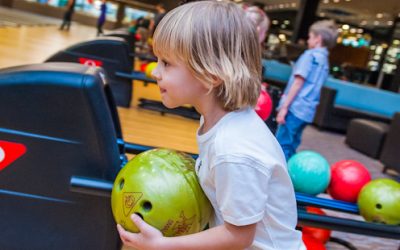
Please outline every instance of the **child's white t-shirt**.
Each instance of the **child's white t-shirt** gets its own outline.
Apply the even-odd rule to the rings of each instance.
[[[301,239],[301,233],[295,229],[297,221],[297,211],[294,190],[289,176],[287,172],[285,158],[280,146],[265,124],[251,108],[246,108],[226,114],[216,125],[202,135],[196,134],[199,146],[199,156],[196,162],[196,171],[201,185],[216,212],[210,222],[210,227],[221,225],[225,222],[239,226],[257,223],[255,238],[252,245],[249,249],[288,249],[292,250],[305,249]]]

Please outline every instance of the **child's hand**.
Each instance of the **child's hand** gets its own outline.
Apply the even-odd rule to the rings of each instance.
[[[283,108],[279,109],[276,119],[277,123],[280,124],[285,124],[285,118],[287,114],[288,110],[287,108]]]
[[[132,233],[125,230],[122,226],[118,224],[117,227],[120,237],[124,245],[132,247],[138,250],[144,249],[148,250],[157,249],[161,249],[162,244],[163,236],[161,232],[155,228],[151,226],[144,221],[136,214],[132,214],[131,218],[134,223],[138,228],[140,232],[138,233]]]

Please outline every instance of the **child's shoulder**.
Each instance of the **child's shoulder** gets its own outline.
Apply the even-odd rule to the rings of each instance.
[[[313,49],[308,49],[305,51],[304,51],[302,55],[301,54],[302,61],[307,61],[320,64],[326,62],[328,57],[328,52],[326,48],[311,48]]]
[[[280,147],[274,136],[263,121],[258,116],[252,109],[242,114],[237,114],[229,119],[227,119],[216,134],[214,141],[215,153],[218,155],[239,155],[257,158],[263,162],[267,156],[280,155]]]
[[[261,135],[269,132],[268,128],[252,108],[247,108],[240,110],[229,113],[229,117],[224,122],[218,132],[218,136],[222,137],[222,139],[227,139],[226,137],[233,139],[238,138],[237,140],[249,137],[253,134],[257,134],[257,133]]]

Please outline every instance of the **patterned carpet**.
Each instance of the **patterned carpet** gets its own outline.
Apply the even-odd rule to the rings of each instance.
[[[302,144],[300,146],[299,151],[304,150],[312,150],[320,153],[332,164],[340,160],[347,159],[351,159],[356,160],[364,164],[369,170],[373,179],[380,178],[397,178],[391,175],[382,174],[383,165],[378,161],[360,153],[350,148],[344,143],[345,135],[325,131],[321,131],[309,125],[304,131]],[[395,240],[340,232],[332,232],[332,236],[342,239],[351,243],[359,250],[400,250],[400,240]],[[358,216],[335,212],[330,211],[326,211],[328,215],[353,219],[358,220],[363,220],[362,216]],[[327,245],[327,249],[332,250],[337,250],[348,249],[335,243],[329,243]]]

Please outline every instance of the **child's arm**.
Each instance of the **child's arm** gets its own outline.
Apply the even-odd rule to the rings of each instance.
[[[289,91],[283,104],[279,110],[278,112],[277,119],[276,119],[278,124],[284,124],[285,122],[285,118],[287,114],[288,110],[289,107],[302,87],[305,81],[303,77],[299,75],[295,75],[293,84],[289,90]]]
[[[227,249],[244,249],[250,246],[253,241],[256,229],[256,224],[254,224],[243,226],[237,226],[227,223],[195,234],[176,237],[163,237],[160,231],[149,225],[145,222],[137,215],[133,215],[132,218],[133,221],[139,229],[141,233],[131,233],[126,231],[119,225],[117,226],[121,239],[126,246],[132,247],[138,250],[144,249],[149,250],[180,250]]]

